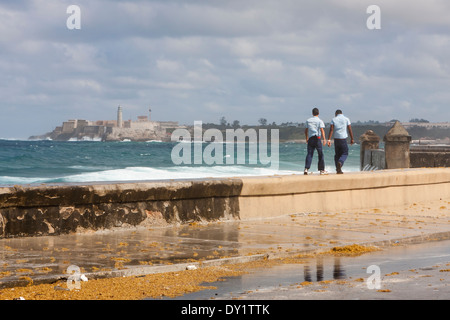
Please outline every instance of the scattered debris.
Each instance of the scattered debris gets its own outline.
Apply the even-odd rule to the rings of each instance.
[[[371,246],[364,246],[356,244],[352,244],[354,245],[349,245],[341,247],[334,247],[328,252],[337,255],[360,255],[364,253],[376,251],[380,250],[379,249],[379,248]]]
[[[64,291],[70,291],[70,289],[61,287],[62,286],[56,285],[58,286],[54,286],[54,290],[58,290],[57,291],[59,290]]]

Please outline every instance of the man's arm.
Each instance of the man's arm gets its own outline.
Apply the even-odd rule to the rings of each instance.
[[[305,134],[306,142],[308,142],[308,128],[305,129]]]
[[[351,125],[348,125],[348,129],[350,136],[351,140],[351,144],[352,146],[355,142],[354,143],[354,138],[352,130]]]
[[[325,145],[326,141],[325,140],[325,133],[324,128],[321,128],[322,140],[323,140],[322,144]]]
[[[334,129],[334,125],[332,124],[331,123],[330,127],[328,139],[328,145],[330,148],[331,144],[331,139]]]

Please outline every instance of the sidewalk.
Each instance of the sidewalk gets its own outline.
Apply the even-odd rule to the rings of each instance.
[[[273,218],[238,221],[229,221],[205,223],[195,222],[187,225],[129,228],[55,236],[17,238],[0,240],[0,288],[39,283],[52,282],[68,276],[67,268],[72,265],[78,266],[81,272],[89,279],[108,277],[127,276],[183,270],[187,268],[235,262],[242,262],[258,259],[279,257],[302,253],[328,250],[332,248],[354,244],[368,244],[381,246],[450,239],[450,198],[431,203],[417,203],[407,207],[384,209],[375,208],[368,210],[326,213],[293,214]]]

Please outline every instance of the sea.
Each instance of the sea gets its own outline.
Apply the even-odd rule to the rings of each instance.
[[[141,181],[190,179],[303,174],[306,154],[306,144],[293,142],[279,143],[277,156],[269,147],[267,155],[273,155],[270,163],[260,160],[258,150],[254,156],[255,150],[248,141],[243,149],[239,149],[239,143],[235,142],[232,149],[224,143],[212,152],[211,143],[201,143],[201,151],[214,156],[215,162],[194,161],[195,149],[191,149],[192,161],[179,162],[180,155],[188,154],[186,147],[179,144],[194,145],[187,142],[171,142],[151,141],[143,142],[125,141],[115,142],[91,141],[15,140],[0,140],[0,186],[71,183]],[[356,144],[349,147],[349,156],[343,168],[344,172],[360,171],[360,146]],[[334,162],[334,145],[324,148],[326,169],[330,174],[335,173]],[[311,169],[314,174],[318,174],[317,165],[318,156],[315,152]],[[238,157],[243,155],[237,150],[244,150],[245,161],[239,161]],[[215,153],[224,158],[221,162]],[[174,162],[174,153],[179,159]],[[222,148],[222,152],[216,152]]]

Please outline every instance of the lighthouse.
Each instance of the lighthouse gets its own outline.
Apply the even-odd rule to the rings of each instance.
[[[119,104],[117,114],[117,127],[122,128],[123,126],[122,109],[122,108]]]

